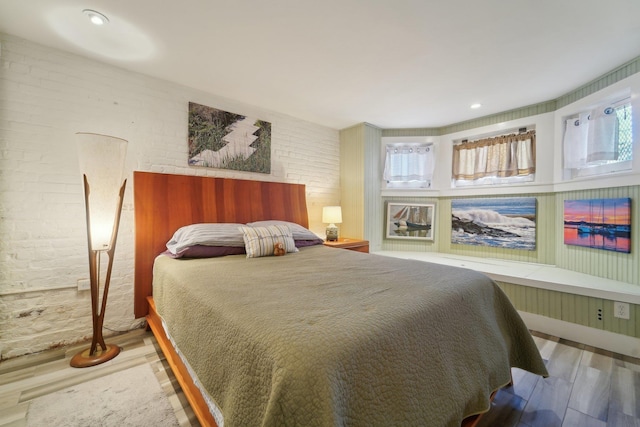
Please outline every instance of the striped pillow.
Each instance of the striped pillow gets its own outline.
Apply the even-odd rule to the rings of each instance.
[[[239,228],[243,233],[247,258],[261,257],[274,255],[274,245],[277,241],[283,243],[287,253],[294,252],[298,252],[289,227],[282,225],[270,225],[266,227],[253,227],[241,226]]]

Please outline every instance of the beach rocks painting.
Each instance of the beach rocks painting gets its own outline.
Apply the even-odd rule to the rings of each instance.
[[[536,197],[518,197],[516,198],[494,198],[456,199],[452,200],[452,231],[451,242],[455,244],[462,244],[528,250],[536,250]]]

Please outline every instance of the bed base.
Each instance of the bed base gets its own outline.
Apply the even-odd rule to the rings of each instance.
[[[167,361],[183,391],[198,420],[203,427],[218,427],[200,390],[193,381],[186,367],[166,335],[159,315],[157,314],[153,297],[148,297],[149,311],[146,317],[148,327],[150,327]],[[483,414],[480,414],[468,417],[463,420],[461,427],[476,427],[480,420]],[[492,402],[497,392],[493,391],[490,398]]]
[[[149,311],[146,317],[148,327],[151,329],[172,371],[183,391],[188,401],[198,420],[203,427],[218,427],[214,419],[202,394],[191,378],[187,368],[180,358],[166,334],[159,316],[156,311],[155,304],[152,297],[148,297]]]

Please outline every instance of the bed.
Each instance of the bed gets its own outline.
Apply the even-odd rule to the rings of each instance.
[[[394,259],[318,245],[291,248],[283,257],[236,254],[206,258],[176,258],[162,254],[176,230],[195,224],[247,224],[265,220],[282,221],[279,231],[288,223],[308,227],[304,185],[134,172],[134,192],[136,237],[135,270],[135,315],[146,319],[202,425],[250,426],[255,425],[353,426],[384,425],[446,426],[473,425],[478,415],[488,410],[492,393],[510,382],[510,367],[518,367],[543,376],[548,372],[527,329],[499,287],[487,277],[473,271],[408,260]],[[254,226],[264,232],[263,222]]]

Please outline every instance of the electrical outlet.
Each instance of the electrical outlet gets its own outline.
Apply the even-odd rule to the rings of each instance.
[[[620,302],[614,302],[614,317],[624,319],[630,319],[629,309],[629,305],[628,303]]]
[[[90,280],[85,278],[81,279],[78,279],[77,282],[77,287],[78,291],[81,291],[90,290]]]

